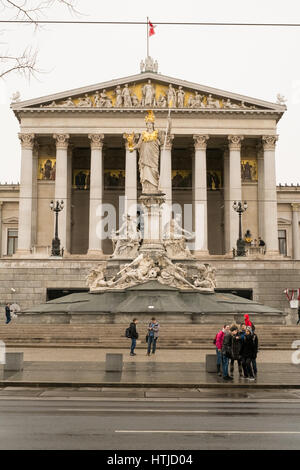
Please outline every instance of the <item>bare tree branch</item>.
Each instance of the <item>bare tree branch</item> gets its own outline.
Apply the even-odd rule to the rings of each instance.
[[[14,19],[19,18],[29,20],[31,24],[35,26],[35,31],[41,28],[37,22],[40,17],[44,15],[44,12],[49,11],[53,7],[60,4],[67,8],[71,14],[80,14],[75,8],[76,0],[4,0],[0,0],[1,11],[11,11]],[[0,78],[4,78],[9,74],[13,72],[17,72],[28,78],[42,72],[37,67],[37,51],[33,51],[30,47],[24,50],[21,54],[9,53],[5,53],[0,50]]]

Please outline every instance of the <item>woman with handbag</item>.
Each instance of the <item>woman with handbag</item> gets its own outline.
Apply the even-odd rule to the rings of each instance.
[[[155,317],[153,317],[150,322],[148,326],[148,332],[147,336],[148,336],[147,342],[148,344],[147,355],[150,356],[151,350],[151,344],[152,346],[152,354],[155,354],[156,348],[156,344],[159,334],[159,323],[157,322]]]

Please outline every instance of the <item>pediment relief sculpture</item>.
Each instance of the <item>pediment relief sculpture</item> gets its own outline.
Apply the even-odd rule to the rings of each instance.
[[[228,110],[235,109],[242,110],[261,109],[253,105],[247,104],[243,101],[235,100],[214,95],[210,93],[201,93],[198,91],[171,84],[167,85],[156,82],[155,83],[148,79],[147,81],[138,83],[119,85],[112,89],[103,89],[90,93],[86,93],[81,96],[73,97],[41,105],[39,106],[53,108],[57,107],[66,108],[152,108],[203,109]]]

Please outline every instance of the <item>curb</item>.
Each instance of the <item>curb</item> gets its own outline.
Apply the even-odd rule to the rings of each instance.
[[[0,387],[21,387],[44,388],[117,388],[163,388],[161,389],[170,388],[185,388],[193,389],[191,388],[212,389],[248,389],[300,389],[300,384],[237,384],[217,383],[213,384],[201,383],[197,383],[193,384],[189,383],[138,383],[126,382],[122,383],[108,382],[48,382],[37,381],[35,382],[25,381],[0,381]]]

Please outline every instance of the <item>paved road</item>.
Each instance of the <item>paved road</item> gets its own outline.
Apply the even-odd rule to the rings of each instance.
[[[117,397],[112,399],[89,392],[78,394],[68,391],[44,391],[42,398],[36,390],[6,391],[0,392],[0,449],[123,449],[134,450],[150,449],[161,450],[174,449],[178,450],[197,449],[300,449],[300,400],[296,393],[290,392],[272,395],[268,392],[246,399],[234,393],[227,392],[226,402],[222,403],[222,397],[211,392],[211,396],[204,397],[200,400],[188,395],[184,398],[172,393],[153,391],[154,396],[150,398],[140,397],[132,390],[132,399]],[[230,402],[231,396],[234,401]]]

